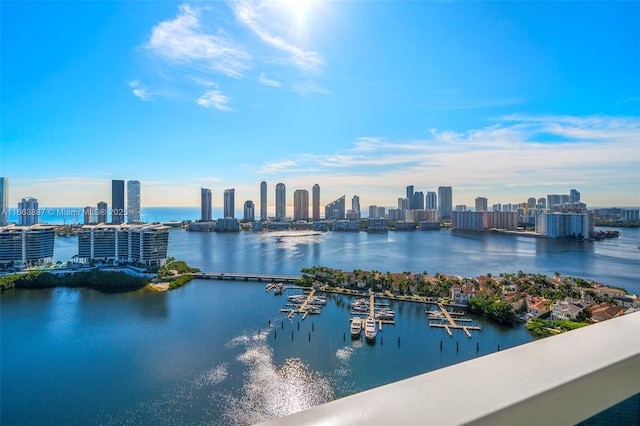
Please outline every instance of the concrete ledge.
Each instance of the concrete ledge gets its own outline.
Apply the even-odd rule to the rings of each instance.
[[[576,424],[640,392],[640,312],[638,312],[499,352],[370,390],[265,423],[269,425],[301,425],[305,424],[350,425],[376,424],[381,425],[415,425],[419,424],[446,425],[476,424],[481,425],[505,425]]]

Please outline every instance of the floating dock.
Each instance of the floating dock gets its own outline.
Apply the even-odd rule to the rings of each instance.
[[[451,329],[462,329],[469,338],[471,338],[471,334],[469,330],[481,330],[481,326],[464,325],[460,325],[456,323],[456,321],[465,322],[469,322],[472,320],[468,318],[458,318],[455,320],[452,318],[451,313],[446,310],[442,304],[438,304],[444,318],[448,323],[448,324],[430,322],[429,325],[432,327],[437,327],[444,328],[450,337],[452,333]],[[455,311],[454,315],[458,315],[459,313]]]

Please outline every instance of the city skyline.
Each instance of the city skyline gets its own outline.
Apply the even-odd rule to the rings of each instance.
[[[636,71],[640,66],[637,19],[640,8],[638,2],[402,2],[263,2],[239,1],[206,3],[144,2],[3,2],[0,29],[3,40],[0,175],[11,179],[8,204],[12,208],[24,197],[34,197],[44,206],[94,206],[97,200],[111,200],[109,181],[134,173],[144,187],[144,206],[199,206],[198,188],[214,188],[214,205],[221,205],[221,189],[235,187],[240,202],[260,200],[259,182],[270,182],[268,200],[273,200],[275,182],[310,191],[315,183],[322,184],[322,206],[346,193],[359,195],[363,205],[393,206],[408,184],[425,193],[446,185],[454,188],[454,204],[474,205],[476,197],[505,202],[566,192],[567,188],[580,188],[589,206],[639,206],[640,200],[638,135],[640,131],[640,88]]]

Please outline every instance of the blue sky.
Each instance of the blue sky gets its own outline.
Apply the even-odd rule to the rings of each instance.
[[[260,181],[267,180],[271,205],[277,182],[285,182],[291,204],[293,191],[320,184],[323,205],[342,195],[359,195],[363,208],[371,204],[394,206],[408,184],[425,193],[441,186],[453,186],[453,203],[472,205],[476,196],[488,197],[489,204],[518,202],[577,189],[591,206],[640,206],[640,2],[471,2],[275,0],[177,3],[166,1],[112,2],[1,1],[1,114],[0,175],[10,178],[10,205],[27,196],[37,197],[44,206],[82,206],[110,200],[110,179],[141,180],[143,206],[198,205],[201,187],[212,187],[215,205],[221,205],[224,188],[236,188],[236,208],[249,198],[258,202]]]

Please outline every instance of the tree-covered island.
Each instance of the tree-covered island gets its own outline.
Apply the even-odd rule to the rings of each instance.
[[[551,277],[541,274],[528,274],[521,271],[514,273],[504,273],[494,276],[490,273],[473,278],[440,274],[430,275],[425,271],[418,273],[407,271],[397,273],[359,270],[347,271],[320,266],[301,269],[300,286],[316,286],[325,290],[348,294],[358,294],[369,291],[375,291],[382,297],[425,302],[451,303],[467,307],[469,311],[480,314],[499,323],[512,324],[516,321],[527,322],[527,327],[537,335],[545,335],[568,330],[591,323],[613,318],[640,309],[640,301],[637,295],[628,294],[624,289],[609,286],[582,278],[566,277],[557,272]]]

